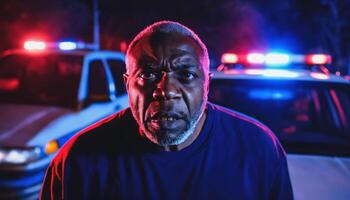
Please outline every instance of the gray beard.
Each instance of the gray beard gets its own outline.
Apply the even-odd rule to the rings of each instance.
[[[190,122],[190,124],[187,129],[181,133],[180,133],[175,136],[167,134],[153,134],[145,130],[142,130],[145,136],[152,142],[156,144],[161,146],[165,146],[178,145],[182,143],[192,135],[199,122],[199,121],[204,113],[207,101],[207,98],[205,98],[202,103],[200,110],[200,111]]]
[[[163,146],[165,146],[178,145],[182,143],[193,134],[196,127],[199,121],[199,120],[204,112],[202,112],[199,114],[192,120],[190,122],[189,128],[183,132],[175,136],[171,136],[166,134],[159,135],[161,136],[156,135],[156,144]],[[150,140],[149,136],[146,135],[146,138],[147,136]],[[154,138],[154,135],[151,136]]]

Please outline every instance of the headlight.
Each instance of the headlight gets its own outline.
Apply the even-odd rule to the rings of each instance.
[[[41,157],[42,153],[41,149],[38,147],[33,147],[35,148],[21,149],[0,149],[0,164],[24,164],[29,162],[34,161]]]

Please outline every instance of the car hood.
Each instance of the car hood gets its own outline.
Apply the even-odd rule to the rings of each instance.
[[[59,117],[72,111],[62,108],[50,106],[40,106],[26,105],[4,104],[0,104],[0,146],[12,146],[21,147],[25,146],[28,141],[36,134],[50,123]]]
[[[307,200],[314,199],[323,200],[334,199],[341,200],[350,199],[350,158],[308,155],[300,155],[291,154],[287,155],[288,165],[290,175],[295,199],[300,200]]]

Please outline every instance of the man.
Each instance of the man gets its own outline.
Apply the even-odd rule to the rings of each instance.
[[[175,199],[293,199],[284,151],[271,131],[263,125],[250,118],[207,102],[209,79],[209,59],[207,49],[198,36],[185,26],[175,22],[162,21],[151,25],[137,35],[130,45],[126,55],[126,66],[125,83],[129,95],[130,107],[81,132],[67,143],[52,162],[47,172],[41,194],[42,199]]]

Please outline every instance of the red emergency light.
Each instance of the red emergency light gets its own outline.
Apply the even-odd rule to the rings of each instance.
[[[221,58],[221,62],[224,63],[229,64],[233,64],[238,63],[238,55],[233,53],[224,53]]]
[[[306,63],[309,64],[313,65],[314,63],[315,65],[330,64],[331,62],[331,56],[326,54],[309,54],[311,55],[306,55],[305,60]]]
[[[25,41],[24,45],[24,49],[31,51],[40,51],[45,49],[46,47],[46,43],[42,41],[28,40],[30,41]]]

